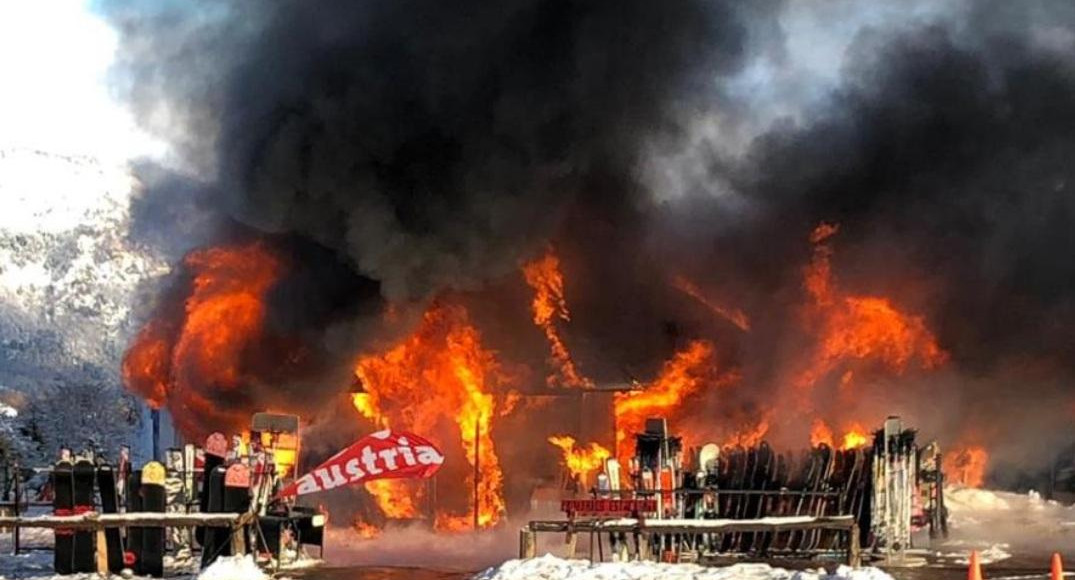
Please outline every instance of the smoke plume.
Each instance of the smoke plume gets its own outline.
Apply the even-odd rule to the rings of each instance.
[[[174,249],[219,243],[240,231],[300,249],[294,270],[267,303],[272,328],[317,350],[318,370],[336,360],[349,370],[356,352],[379,349],[381,300],[402,308],[450,294],[469,306],[476,323],[505,358],[540,370],[548,350],[526,309],[530,299],[518,267],[552,245],[560,256],[572,317],[564,332],[579,369],[598,384],[649,379],[675,351],[698,337],[713,343],[722,367],[741,369],[742,385],[702,399],[690,423],[771,413],[772,430],[802,437],[809,426],[793,411],[789,385],[817,337],[804,318],[803,270],[817,258],[810,234],[821,222],[840,226],[830,241],[832,279],[846,296],[887,297],[905,321],[928,328],[948,358],[939,371],[877,369],[858,363],[817,382],[815,406],[854,378],[860,397],[840,403],[875,420],[902,412],[931,436],[981,441],[1012,461],[1043,441],[1064,444],[1075,407],[1075,261],[1075,201],[1075,10],[1063,1],[912,3],[898,11],[881,2],[521,1],[208,2],[156,3],[114,0],[99,6],[122,33],[115,84],[145,127],[171,143],[170,170],[156,168],[136,211],[136,234]],[[710,300],[741,309],[750,319],[749,330],[730,322],[675,287],[677,277],[688,279]],[[335,383],[304,405],[313,407],[347,386]],[[186,207],[202,227],[175,227]],[[541,390],[543,372],[535,370],[532,390]]]

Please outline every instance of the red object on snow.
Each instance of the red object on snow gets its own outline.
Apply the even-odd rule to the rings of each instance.
[[[347,448],[342,450],[313,470],[292,482],[276,495],[281,498],[312,493],[378,479],[421,478],[431,477],[440,467],[445,459],[443,455],[430,441],[411,433],[384,430],[363,437]]]

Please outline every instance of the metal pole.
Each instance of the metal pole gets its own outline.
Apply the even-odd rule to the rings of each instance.
[[[479,413],[475,426],[474,443],[474,487],[473,492],[474,496],[473,500],[474,504],[473,527],[476,532],[479,528],[479,513],[480,509],[479,500],[480,468],[480,446],[481,424],[481,414]]]
[[[160,448],[160,409],[151,409],[150,413],[151,417],[152,435],[152,456],[154,461],[161,461]]]
[[[13,513],[17,519],[21,514],[20,500],[22,491],[21,486],[21,476],[18,462],[14,462],[14,508]],[[12,550],[13,555],[18,556],[20,549],[20,529],[17,525],[12,527],[12,537],[13,541]]]

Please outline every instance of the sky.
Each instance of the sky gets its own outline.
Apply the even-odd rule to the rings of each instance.
[[[125,159],[158,153],[161,146],[138,130],[129,114],[108,94],[107,75],[117,44],[116,32],[89,10],[88,2],[80,0],[9,0],[0,3],[0,110],[0,149],[27,148],[68,155],[91,156],[105,163],[123,163]]]

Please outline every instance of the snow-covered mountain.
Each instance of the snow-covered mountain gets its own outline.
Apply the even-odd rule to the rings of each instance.
[[[152,252],[133,243],[128,235],[130,197],[137,184],[125,167],[105,165],[91,158],[63,156],[25,149],[0,149],[0,344],[0,401],[18,409],[22,432],[32,435],[38,453],[47,457],[60,443],[79,448],[92,438],[99,445],[113,446],[116,438],[128,438],[137,421],[138,405],[124,394],[119,380],[119,364],[124,348],[136,327],[132,314],[145,282],[167,273],[167,264]],[[96,401],[100,408],[84,409]],[[37,421],[49,425],[28,425]]]

